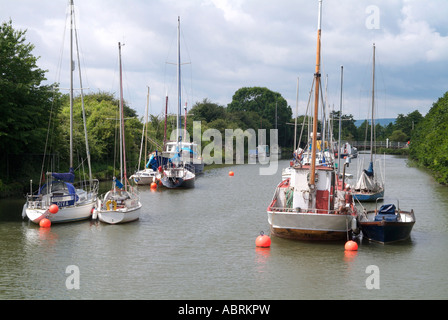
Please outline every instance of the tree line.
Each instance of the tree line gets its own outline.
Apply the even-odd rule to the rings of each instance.
[[[26,42],[25,31],[15,30],[10,21],[0,24],[0,151],[0,191],[16,190],[28,185],[30,179],[39,180],[42,168],[48,165],[59,171],[68,170],[69,144],[69,96],[60,92],[57,84],[44,84],[46,70],[40,69],[37,64],[38,58],[31,54],[35,46]],[[212,128],[220,131],[224,137],[224,129],[266,129],[268,143],[270,129],[278,129],[279,146],[292,153],[294,138],[294,121],[291,108],[281,94],[262,87],[243,87],[236,91],[227,107],[215,103],[206,98],[194,104],[187,114],[187,130],[192,133],[193,121],[201,121],[202,131]],[[413,141],[410,145],[411,157],[421,164],[438,171],[438,180],[446,183],[448,176],[441,168],[448,168],[446,135],[436,130],[447,130],[446,122],[440,121],[446,113],[447,100],[446,93],[424,118],[417,110],[407,115],[399,114],[395,122],[383,127],[379,124],[374,125],[376,140]],[[110,178],[118,164],[118,136],[117,125],[119,100],[111,93],[101,91],[85,95],[84,100],[91,158],[96,178]],[[144,118],[138,118],[136,111],[125,102],[124,113],[126,120],[126,147],[129,172],[137,169]],[[370,125],[366,120],[360,127],[356,127],[354,117],[334,111],[328,116],[333,120],[333,136],[338,137],[338,118],[342,118],[342,140],[359,140],[370,139]],[[79,95],[74,101],[74,140],[76,167],[81,172],[86,159],[83,132],[81,101]],[[164,139],[165,117],[151,115],[148,123],[149,151],[160,150]],[[175,117],[170,115],[167,119],[167,130],[168,136],[176,125]],[[308,138],[305,134],[298,143],[305,144]],[[298,116],[297,123],[302,125],[304,116]],[[430,137],[437,138],[426,141]]]

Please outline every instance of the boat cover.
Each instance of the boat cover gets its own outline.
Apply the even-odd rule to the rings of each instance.
[[[398,221],[398,215],[395,214],[395,209],[396,209],[395,205],[391,204],[387,204],[382,206],[381,206],[379,211],[378,213],[375,217],[375,221],[380,221],[384,220],[389,222],[393,222]]]
[[[51,192],[64,191],[62,190],[67,189],[69,195],[74,195],[76,194],[76,190],[74,186],[70,183],[61,181],[53,181],[51,184]],[[44,184],[40,189],[38,194],[46,194],[47,192],[47,184]]]
[[[123,184],[115,177],[114,176],[113,180],[117,188],[121,189],[123,188]]]
[[[364,170],[364,172],[367,176],[372,177],[374,176],[373,163],[374,162],[370,162],[369,168],[366,170]]]
[[[181,148],[182,151],[187,151],[192,154],[196,155],[196,151],[195,153],[191,148],[185,147]]]
[[[369,176],[365,171],[367,170],[364,170],[361,174],[361,175],[355,186],[355,190],[366,190],[374,192],[378,191],[380,188],[376,182],[373,178],[373,176]]]
[[[70,168],[68,173],[52,173],[53,178],[63,181],[71,183],[74,183],[75,178],[74,169],[72,168]]]
[[[146,163],[146,168],[150,168],[156,171],[158,170],[159,166],[164,166],[172,162],[171,159],[164,157],[158,156],[157,151],[156,154],[152,154],[147,164]]]
[[[379,212],[377,213],[382,214],[395,214],[396,206],[392,204],[381,205]]]

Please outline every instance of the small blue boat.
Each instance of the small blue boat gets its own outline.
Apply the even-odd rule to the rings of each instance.
[[[375,201],[380,198],[384,197],[385,190],[383,184],[376,180],[374,173],[373,166],[373,162],[370,162],[369,168],[367,170],[363,170],[359,179],[354,187],[352,194],[355,200],[366,202],[371,202]]]
[[[358,224],[362,232],[363,236],[369,240],[382,243],[388,243],[400,241],[408,239],[410,236],[411,232],[416,220],[413,210],[409,211],[404,211],[392,204],[386,204],[381,206],[379,210],[365,211],[361,212],[358,216]]]
[[[373,202],[380,198],[383,198],[384,196],[384,190],[382,187],[380,190],[373,192],[364,191],[354,192],[352,194],[355,200],[357,200],[363,202]]]

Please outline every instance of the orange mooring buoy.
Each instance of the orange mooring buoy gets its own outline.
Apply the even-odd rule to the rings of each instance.
[[[50,228],[51,226],[51,221],[49,219],[46,218],[42,219],[39,223],[40,227],[45,228]]]
[[[157,184],[158,183],[152,182],[150,187],[152,190],[157,189]]]
[[[49,212],[53,214],[55,214],[59,211],[59,207],[55,204],[52,204],[49,208]]]
[[[234,172],[232,171],[231,171],[228,173],[230,174],[228,175],[233,177],[234,176]]]
[[[265,235],[264,236],[264,232],[261,232],[259,236],[256,239],[255,243],[257,247],[268,248],[269,248],[271,244],[271,240],[269,236]]]
[[[358,244],[354,241],[350,240],[346,242],[345,246],[345,250],[350,251],[357,251],[358,249]]]

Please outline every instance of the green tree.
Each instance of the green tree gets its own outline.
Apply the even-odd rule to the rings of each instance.
[[[84,103],[90,152],[93,165],[98,167],[98,163],[106,162],[113,166],[114,162],[118,163],[119,159],[118,146],[119,148],[119,100],[115,98],[113,94],[105,92],[86,94],[84,97]],[[125,100],[124,105],[125,129],[126,155],[129,166],[133,168],[138,160],[143,125],[137,117],[136,111],[129,107]],[[74,146],[79,155],[79,157],[85,159],[85,142],[82,115],[82,110],[81,97],[77,96],[74,100],[73,112],[74,116]],[[63,135],[65,143],[58,142],[58,144],[68,148],[69,130],[69,116],[70,108],[68,96],[66,95],[62,110],[59,116],[59,120],[65,129]],[[62,153],[66,158],[68,155],[68,151]],[[60,160],[66,162],[64,158]]]
[[[406,142],[408,139],[408,135],[407,135],[401,130],[396,130],[389,136],[390,141],[399,142]]]
[[[347,115],[343,114],[341,118],[341,139],[350,141],[357,140],[357,129],[353,115]],[[332,111],[330,116],[333,120],[333,131],[334,139],[338,140],[339,130],[339,119],[341,112],[339,111]]]
[[[224,119],[225,117],[226,111],[224,107],[212,102],[206,98],[201,102],[197,102],[187,114],[191,115],[194,121],[204,121],[207,123],[219,119]]]
[[[291,146],[293,137],[293,128],[292,128],[286,124],[291,121],[292,115],[291,107],[287,105],[287,101],[278,93],[262,87],[243,87],[236,91],[232,99],[232,102],[227,107],[229,112],[235,112],[239,111],[246,112],[257,112],[261,118],[261,125],[263,129],[270,129],[267,124],[270,124],[274,129],[277,124],[279,141],[279,145],[284,146]]]
[[[410,152],[410,157],[419,164],[431,170],[434,174],[437,181],[444,184],[448,184],[448,92],[446,92],[443,97],[439,98],[437,102],[433,104],[431,109],[415,128],[411,135]]]
[[[408,113],[405,117],[403,114],[399,114],[395,122],[395,130],[401,130],[404,134],[408,135],[406,139],[408,139],[411,137],[412,131],[423,119],[423,117],[419,111],[417,110],[416,110],[410,113]]]
[[[14,30],[11,19],[9,22],[3,22],[0,26],[0,148],[2,152],[0,156],[1,178],[13,178],[24,176],[28,178],[31,171],[30,164],[31,160],[24,155],[44,152],[45,142],[50,116],[56,114],[60,107],[60,94],[51,86],[41,84],[45,79],[45,71],[36,66],[38,58],[31,54],[35,46],[27,42],[25,37],[26,31]],[[28,173],[22,176],[23,171]],[[56,124],[52,123],[49,128]]]

